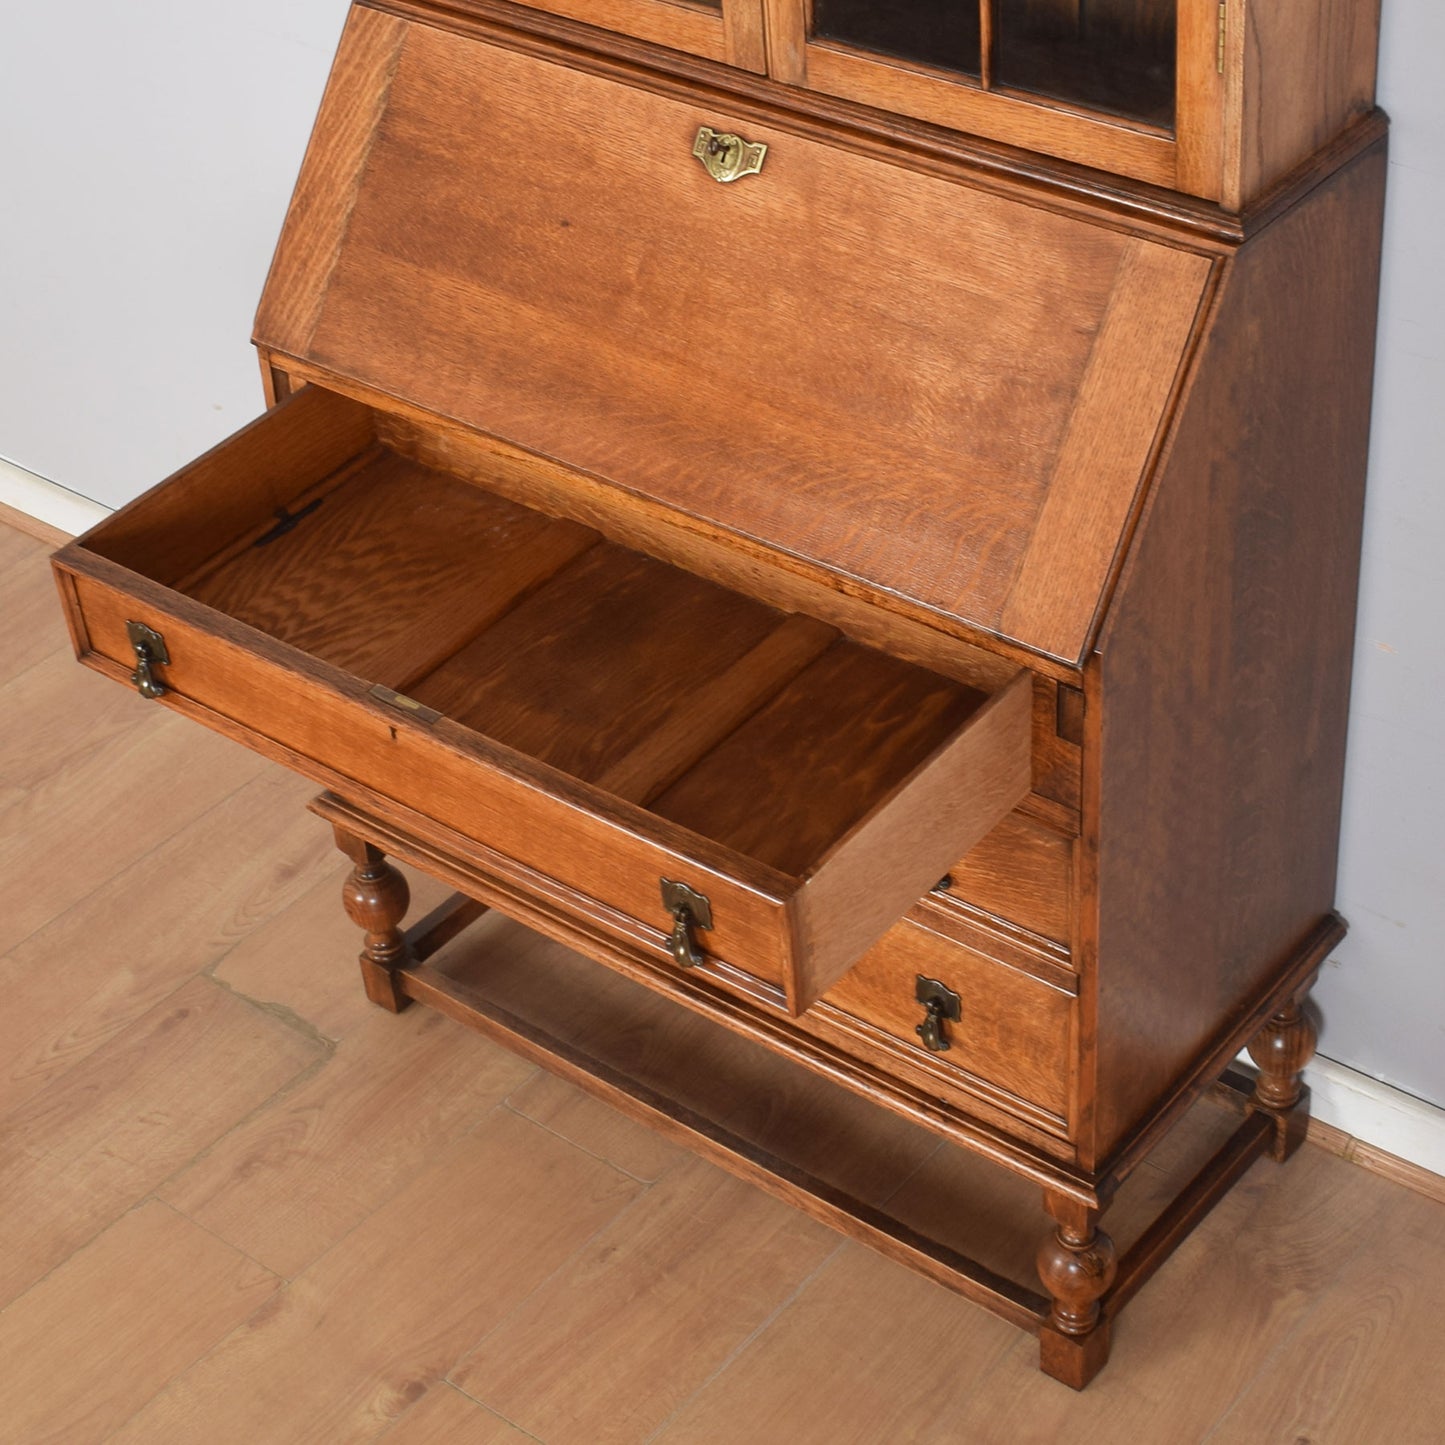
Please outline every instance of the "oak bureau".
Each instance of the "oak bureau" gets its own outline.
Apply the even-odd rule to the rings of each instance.
[[[366,993],[386,1009],[425,1001],[520,1050],[810,1212],[1037,1333],[1043,1370],[1079,1388],[1103,1365],[1116,1313],[1256,1156],[1287,1157],[1303,1136],[1313,1029],[1301,1003],[1343,928],[1333,897],[1376,311],[1386,121],[1373,106],[1376,7],[1323,0],[370,0],[352,7],[257,317],[267,414],[58,553],[54,562],[78,657],[97,670],[321,782],[316,808],[353,862],[344,904],[363,930]],[[760,1150],[453,980],[431,957],[485,908],[496,909],[1037,1184],[1042,1200],[1037,1280],[1008,1280]],[[1100,1223],[1117,1188],[1202,1091],[1237,1097],[1238,1129],[1122,1258]],[[407,888],[390,854],[457,887],[455,903],[404,933]],[[1229,1068],[1247,1044],[1258,1080]]]

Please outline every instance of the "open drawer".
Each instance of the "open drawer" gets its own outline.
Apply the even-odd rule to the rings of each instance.
[[[419,810],[515,865],[551,911],[617,932],[797,1014],[819,997],[1029,788],[1030,685],[1024,672],[991,695],[850,641],[825,623],[777,609],[607,540],[578,522],[533,511],[378,443],[377,412],[312,386],[64,549],[55,559],[79,657],[346,793],[348,786]]]

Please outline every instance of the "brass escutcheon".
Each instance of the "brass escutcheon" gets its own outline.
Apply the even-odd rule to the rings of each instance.
[[[767,150],[767,144],[746,142],[734,133],[720,133],[707,126],[699,128],[692,152],[712,177],[722,183],[732,182],[742,177],[760,172]]]

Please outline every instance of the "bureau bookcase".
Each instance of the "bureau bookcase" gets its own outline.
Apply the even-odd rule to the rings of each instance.
[[[1376,16],[1369,4],[1260,0],[720,0],[378,0],[353,5],[256,319],[269,408],[262,418],[56,554],[56,573],[78,656],[93,668],[318,780],[315,808],[353,863],[343,901],[364,934],[362,981],[383,1008],[432,1004],[1039,1336],[1043,1369],[1079,1388],[1103,1365],[1119,1310],[1256,1157],[1287,1158],[1303,1137],[1314,1032],[1303,999],[1344,928],[1333,901],[1377,297],[1386,123],[1372,105]],[[491,908],[1039,1186],[1037,1279],[1008,1279],[773,1157],[447,974],[435,954]],[[1239,1127],[1122,1256],[1106,1232],[1110,1199],[1195,1099],[1211,1088],[1235,1100]],[[407,929],[408,889],[393,857],[455,886],[454,902]],[[1247,1045],[1258,1078],[1230,1069]]]

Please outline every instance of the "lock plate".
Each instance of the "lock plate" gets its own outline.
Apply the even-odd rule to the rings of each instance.
[[[760,172],[768,149],[766,143],[748,143],[736,134],[718,132],[704,125],[699,130],[694,142],[693,153],[712,177],[720,183],[727,183]]]

